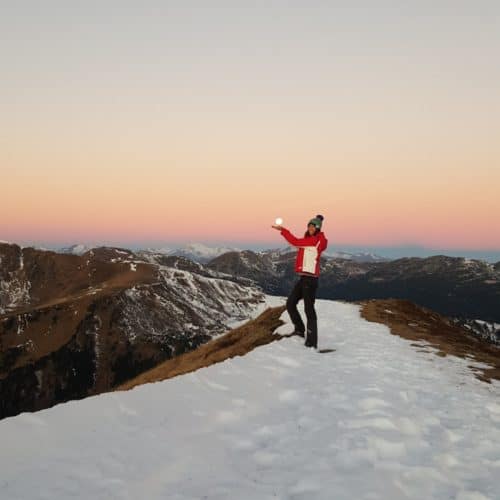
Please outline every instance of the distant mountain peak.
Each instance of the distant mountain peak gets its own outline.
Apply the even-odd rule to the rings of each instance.
[[[146,252],[162,254],[169,256],[177,256],[184,257],[199,263],[206,263],[212,259],[217,257],[225,253],[235,251],[242,251],[239,249],[235,248],[211,246],[200,242],[189,242],[182,246],[174,248],[162,248],[158,249],[150,248]]]
[[[327,257],[334,258],[339,258],[349,260],[356,262],[381,262],[391,260],[371,252],[363,251],[356,252],[334,251],[330,251],[326,250],[323,255]]]
[[[82,243],[77,243],[67,247],[60,248],[59,251],[61,253],[77,255],[82,255],[89,250],[90,250],[90,247]]]

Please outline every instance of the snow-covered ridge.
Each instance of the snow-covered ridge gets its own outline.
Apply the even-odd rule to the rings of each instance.
[[[80,243],[79,244],[75,244],[68,247],[66,247],[59,249],[60,254],[61,253],[66,253],[76,255],[82,255],[86,252],[90,250],[90,249],[91,248],[84,244]]]
[[[494,500],[500,487],[498,443],[500,439],[500,384],[483,384],[472,375],[471,361],[450,356],[444,358],[414,349],[410,342],[391,334],[386,326],[361,319],[357,305],[321,300],[316,301],[320,324],[320,346],[336,349],[330,354],[321,354],[304,348],[300,339],[293,336],[258,348],[247,354],[162,382],[144,385],[127,392],[112,393],[64,404],[33,414],[23,414],[0,422],[2,493],[7,498],[46,498],[189,499],[206,497],[211,499],[258,498],[348,500],[352,498]],[[268,297],[270,305],[283,304],[284,298]],[[277,331],[286,333],[292,325],[286,324]]]
[[[191,259],[196,262],[205,263],[216,257],[228,252],[235,251],[239,251],[241,249],[225,247],[214,247],[199,243],[193,242],[177,248],[158,248],[160,249],[150,248],[146,251],[172,256],[180,256]]]
[[[327,249],[323,255],[330,258],[337,258],[355,261],[358,262],[379,262],[388,261],[392,259],[381,256],[371,252],[357,252],[353,253],[340,251],[330,251]]]
[[[208,277],[187,271],[165,266],[160,266],[158,283],[152,286],[142,286],[134,287],[126,291],[122,311],[122,317],[120,322],[130,341],[134,342],[139,332],[143,338],[163,340],[167,342],[170,335],[180,335],[189,338],[192,333],[208,333],[212,336],[227,330],[228,324],[248,319],[264,300],[264,294],[258,289],[241,285],[229,280]],[[144,304],[152,301],[156,306],[151,314],[144,315]]]

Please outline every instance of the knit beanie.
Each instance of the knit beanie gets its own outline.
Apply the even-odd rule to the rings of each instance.
[[[313,224],[317,229],[321,229],[322,223],[322,222],[324,218],[322,215],[315,215],[317,216],[313,218],[308,222],[308,226],[309,224]]]

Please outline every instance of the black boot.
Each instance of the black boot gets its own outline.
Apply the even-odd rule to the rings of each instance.
[[[304,345],[307,347],[312,347],[316,349],[317,349],[317,329],[316,324],[314,321],[312,329],[308,327],[306,340]]]

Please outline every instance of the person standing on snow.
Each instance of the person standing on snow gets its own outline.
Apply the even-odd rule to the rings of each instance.
[[[295,328],[293,334],[305,337],[305,346],[317,348],[317,316],[314,307],[320,269],[320,255],[327,247],[328,241],[321,230],[323,215],[318,215],[309,221],[307,229],[303,238],[297,238],[287,229],[279,225],[272,225],[274,229],[280,230],[281,235],[292,245],[299,248],[295,264],[295,271],[300,277],[290,293],[286,303],[288,312]],[[304,307],[307,320],[307,330],[305,330],[304,323],[297,309],[297,304],[300,299],[304,299]]]

